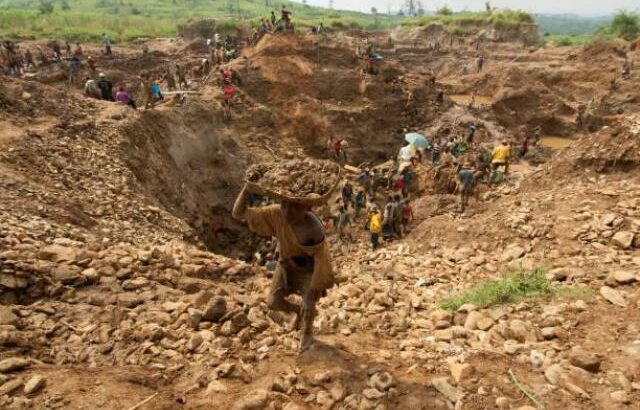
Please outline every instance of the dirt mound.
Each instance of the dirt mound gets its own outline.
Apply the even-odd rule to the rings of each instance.
[[[52,116],[64,118],[68,120],[79,119],[83,117],[96,106],[91,101],[81,102],[71,97],[66,93],[62,93],[56,88],[47,86],[36,82],[10,79],[0,73],[0,109],[5,113],[17,116],[14,120],[21,121],[27,118],[32,118],[40,116]]]
[[[208,48],[206,43],[205,40],[201,39],[197,39],[190,42],[183,48],[184,52],[186,52],[192,54],[206,54],[209,52],[209,48]]]
[[[281,83],[289,85],[297,80],[310,77],[314,73],[313,64],[305,58],[298,56],[281,56],[279,57],[259,57],[252,61],[252,67],[260,71],[265,80],[274,83]]]
[[[408,40],[416,41],[425,40],[433,42],[440,42],[445,40],[449,38],[451,34],[444,25],[440,24],[433,23],[424,26],[420,26],[411,31],[408,37]],[[397,31],[394,31],[394,40],[402,39],[399,35]]]
[[[566,122],[566,116],[572,120],[576,110],[563,100],[556,91],[539,82],[533,81],[527,76],[517,70],[510,70],[508,76],[508,84],[498,90],[493,99],[493,107],[495,114],[503,126],[508,127],[520,126],[533,127],[544,125],[545,131],[554,135],[564,135],[571,130],[571,125]]]
[[[578,57],[581,61],[588,62],[592,62],[595,60],[606,60],[612,58],[625,58],[626,54],[626,51],[623,43],[616,41],[608,41],[602,40],[586,46],[580,53]]]
[[[267,57],[277,57],[298,54],[301,52],[303,47],[302,42],[299,38],[291,34],[271,34],[267,33],[260,40],[252,50],[249,50],[247,56],[251,58],[259,55]]]
[[[566,175],[569,167],[574,173],[576,169],[591,169],[599,173],[619,171],[630,171],[636,169],[640,166],[640,117],[635,117],[614,126],[605,126],[598,132],[582,138],[578,144],[574,144],[569,152],[555,159],[552,164],[553,175],[557,176]]]

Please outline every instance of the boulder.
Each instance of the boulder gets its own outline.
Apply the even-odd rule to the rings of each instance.
[[[222,393],[226,393],[228,390],[227,386],[221,382],[217,380],[212,380],[207,386],[205,393],[208,396],[210,396]]]
[[[17,378],[8,381],[1,385],[0,386],[0,397],[10,394],[15,391],[22,387],[23,383],[24,383],[22,379],[21,378]]]
[[[629,404],[631,403],[631,399],[628,394],[628,393],[623,390],[619,390],[621,391],[615,391],[610,393],[610,397],[613,402],[616,403],[625,404]]]
[[[72,285],[80,281],[82,277],[81,272],[81,268],[73,265],[61,264],[55,266],[52,272],[52,276],[55,281],[61,282],[66,285]]]
[[[30,360],[18,357],[11,357],[0,361],[0,372],[5,373],[14,371],[21,370],[31,365],[31,361]]]
[[[490,329],[494,324],[494,320],[491,318],[486,316],[482,316],[477,322],[477,327],[479,330],[486,331]]]
[[[515,319],[510,322],[509,327],[509,335],[512,339],[516,340],[521,343],[528,342],[533,343],[537,341],[536,333],[532,326],[523,321],[518,319]]]
[[[622,249],[629,249],[632,247],[634,239],[634,233],[625,231],[620,231],[615,234],[612,238],[612,243],[618,247]]]
[[[463,395],[457,388],[451,385],[445,377],[435,378],[430,381],[433,387],[446,397],[450,401],[455,403],[461,399]]]
[[[196,334],[192,335],[188,342],[187,341],[186,347],[189,352],[193,352],[194,351],[202,344],[204,340],[202,335],[199,333],[194,333]]]
[[[189,324],[191,328],[195,329],[199,329],[198,328],[203,317],[203,313],[201,310],[193,308],[189,308],[187,311],[188,319]]]
[[[637,279],[634,273],[633,272],[625,271],[617,271],[613,273],[613,278],[617,283],[624,284],[629,284],[635,282]]]
[[[369,388],[364,390],[363,391],[363,396],[370,400],[377,400],[382,398],[386,395],[384,393],[374,388]]]
[[[600,293],[602,297],[611,303],[617,306],[622,307],[626,307],[628,304],[628,302],[620,292],[610,287],[606,286],[602,286],[600,289]]]
[[[548,382],[553,385],[557,385],[561,380],[563,376],[564,372],[562,368],[559,364],[553,364],[547,368],[544,372],[545,377]]]
[[[601,363],[600,359],[596,355],[592,353],[586,352],[580,349],[573,349],[569,355],[569,360],[571,364],[575,366],[594,373],[599,371]]]
[[[450,371],[453,379],[457,384],[464,383],[470,379],[475,373],[475,368],[471,364],[465,363],[454,363],[456,362],[450,364]]]
[[[477,311],[471,311],[467,316],[465,321],[464,323],[464,327],[469,330],[475,330],[477,329],[477,325],[479,320],[485,316],[481,313]]]
[[[250,393],[242,397],[237,401],[235,403],[232,408],[234,410],[261,410],[267,407],[269,397],[266,391],[259,390]]]
[[[502,257],[503,261],[509,262],[510,261],[521,258],[522,257],[526,254],[526,250],[522,247],[517,245],[513,245],[515,246],[511,246],[504,250]]]
[[[49,261],[57,263],[62,262],[70,262],[75,261],[76,257],[76,253],[74,249],[69,247],[54,244],[43,247],[38,253],[38,257],[43,260]]]
[[[13,313],[12,309],[8,306],[0,305],[0,325],[10,325],[15,326],[19,323],[19,319],[18,316]]]
[[[25,383],[24,388],[24,393],[28,395],[35,393],[41,389],[46,385],[46,381],[44,377],[40,375],[34,375]]]
[[[203,310],[203,314],[202,319],[206,321],[212,322],[216,322],[220,320],[227,312],[227,307],[226,300],[221,297],[216,297],[208,303],[208,304]]]
[[[395,382],[392,375],[387,372],[379,372],[372,375],[369,381],[369,385],[374,388],[381,391],[386,391],[395,385]]]

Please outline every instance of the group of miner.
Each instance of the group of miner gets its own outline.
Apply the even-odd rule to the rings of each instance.
[[[272,275],[272,282],[267,301],[269,308],[292,314],[291,327],[301,329],[299,351],[305,351],[313,345],[313,322],[316,315],[316,303],[336,284],[327,236],[334,231],[341,242],[354,243],[360,237],[368,237],[372,251],[407,235],[415,219],[413,206],[421,169],[429,168],[436,179],[448,169],[453,169],[454,192],[460,197],[459,210],[464,213],[470,197],[477,196],[479,182],[498,183],[508,175],[510,162],[515,155],[525,156],[532,145],[539,143],[539,129],[525,137],[516,148],[506,139],[487,153],[473,142],[479,124],[469,123],[465,136],[433,137],[426,146],[404,146],[399,155],[381,166],[370,165],[355,169],[355,174],[345,179],[333,198],[322,206],[318,215],[310,206],[293,200],[267,201],[267,205],[256,205],[252,199],[256,195],[247,185],[242,189],[233,207],[232,215],[235,219],[246,222],[250,230],[266,240],[259,253],[261,262]],[[102,36],[102,50],[94,56],[86,54],[80,43],[52,41],[45,50],[38,45],[35,57],[31,50],[9,41],[2,41],[2,69],[7,75],[21,76],[50,64],[60,64],[68,72],[69,84],[79,84],[84,73],[84,93],[89,97],[137,108],[152,109],[165,99],[165,94],[174,92],[182,98],[194,82],[188,79],[195,74],[206,80],[213,74],[217,77],[225,110],[229,115],[238,85],[242,84],[239,73],[224,64],[238,57],[241,46],[239,39],[214,32],[207,41],[208,53],[195,68],[179,63],[150,72],[139,73],[135,84],[118,83],[116,87],[106,74],[107,68],[117,65],[111,40],[105,32]],[[243,43],[248,46],[256,44],[263,35],[292,31],[291,12],[283,6],[279,20],[273,12],[258,25]],[[347,145],[345,140],[332,136],[327,143],[329,157],[343,168],[348,166]],[[372,45],[365,42],[357,53],[366,60],[365,72],[377,74],[381,58]],[[485,58],[481,54],[475,63],[478,73],[485,68]],[[631,65],[626,62],[622,74],[625,79],[630,77]],[[145,43],[142,47],[142,58],[153,53]],[[325,28],[321,25],[311,28],[314,34],[324,33]],[[294,294],[301,296],[301,304],[294,303],[288,297]],[[437,100],[441,103],[445,96],[439,90]]]

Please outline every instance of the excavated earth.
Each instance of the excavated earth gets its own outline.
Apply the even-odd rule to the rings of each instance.
[[[478,53],[472,44],[436,51],[416,42],[383,48],[386,61],[379,76],[363,75],[355,50],[359,38],[269,36],[228,65],[243,79],[231,121],[224,120],[216,77],[189,77],[191,93],[182,105],[172,98],[152,110],[137,111],[84,97],[79,86],[68,87],[64,71],[53,64],[19,79],[0,76],[0,403],[2,409],[532,409],[632,409],[640,400],[640,135],[639,74],[617,82],[616,92],[609,93],[610,79],[618,78],[625,56],[637,62],[640,54],[624,42],[597,44],[586,49],[554,48],[526,49],[511,43],[484,43],[485,69],[477,74],[474,64]],[[400,149],[405,131],[421,131],[443,137],[464,133],[469,121],[478,122],[477,140],[487,150],[505,137],[515,143],[539,126],[543,136],[569,138],[565,149],[534,147],[528,158],[513,165],[509,180],[496,188],[481,187],[480,199],[462,214],[457,211],[456,197],[434,187],[429,165],[420,165],[420,188],[413,202],[416,217],[405,237],[371,252],[361,218],[356,220],[349,240],[328,237],[339,281],[320,302],[315,327],[319,342],[302,354],[296,353],[297,333],[286,331],[289,319],[265,306],[271,274],[251,261],[262,241],[230,218],[230,209],[250,165],[275,159],[326,156],[326,141],[332,134],[348,140],[349,164],[383,163]],[[467,304],[452,313],[437,307],[442,299],[519,268],[545,268],[547,277],[562,291],[549,297],[484,308]],[[115,59],[98,58],[98,69],[114,80],[132,87],[141,71],[156,75],[179,61],[193,68],[202,57],[198,48],[178,40],[150,40],[151,55],[143,57],[135,44],[117,46]],[[587,106],[582,127],[575,124],[578,103]],[[444,104],[436,103],[437,90],[446,91]],[[84,50],[99,55],[97,44]]]

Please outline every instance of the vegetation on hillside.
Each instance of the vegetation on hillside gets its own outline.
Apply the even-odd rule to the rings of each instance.
[[[364,28],[371,29],[392,27],[397,24],[403,17],[345,11],[339,11],[317,7],[287,0],[0,0],[0,37],[27,38],[43,38],[56,37],[74,40],[98,40],[102,32],[109,32],[115,41],[134,39],[140,37],[160,37],[175,36],[177,25],[205,18],[214,18],[225,20],[258,22],[260,18],[268,16],[272,10],[278,14],[284,4],[293,13],[294,23],[299,27],[316,25],[322,22],[329,28]]]
[[[541,35],[565,35],[568,37],[574,37],[579,35],[592,34],[601,27],[611,22],[613,16],[603,16],[593,17],[564,14],[534,14],[535,20],[539,27],[539,31]]]
[[[624,11],[619,11],[614,17],[610,24],[602,30],[602,33],[626,39],[627,40],[632,40],[640,36],[640,17],[638,14]]]
[[[569,47],[582,46],[590,44],[595,41],[604,39],[606,37],[595,34],[553,34],[545,33],[541,38],[542,44],[552,44],[556,46],[563,47]]]
[[[449,26],[456,26],[461,27],[478,24],[491,24],[497,27],[502,27],[513,26],[524,23],[535,23],[533,17],[528,13],[522,11],[504,10],[497,11],[467,12],[454,13],[446,6],[437,11],[436,14],[421,16],[409,19],[403,22],[403,24],[409,26],[426,25],[432,23],[437,23]]]
[[[521,269],[500,279],[483,282],[463,293],[442,300],[438,305],[442,308],[453,312],[465,304],[472,304],[480,308],[485,308],[495,305],[517,303],[526,299],[555,296],[573,298],[588,298],[592,295],[589,290],[584,288],[561,287],[553,285],[546,276],[547,271],[543,268],[538,268],[531,271]]]
[[[588,32],[574,31],[571,24],[567,23],[568,27],[563,31],[552,35],[553,31],[545,31],[541,38],[543,44],[552,44],[562,47],[584,46],[599,41],[608,40],[612,40],[616,38],[623,38],[628,40],[632,40],[640,36],[640,17],[636,14],[623,11],[620,11],[611,17],[591,18],[585,18],[591,26],[597,21],[606,22]],[[555,30],[549,25],[541,25],[540,32],[544,30]],[[576,16],[568,16],[567,18],[572,21],[579,21],[580,18]]]

